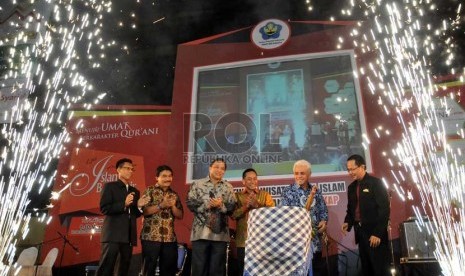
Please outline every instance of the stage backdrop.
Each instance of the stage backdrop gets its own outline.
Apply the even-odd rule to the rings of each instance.
[[[150,106],[136,107],[105,107],[101,106],[92,111],[84,111],[77,109],[72,111],[73,115],[67,124],[71,142],[65,145],[66,149],[60,157],[56,178],[53,190],[60,193],[59,199],[51,201],[55,205],[50,213],[53,218],[51,222],[47,227],[42,250],[42,258],[52,247],[58,247],[63,257],[61,264],[61,254],[57,259],[57,266],[62,266],[98,261],[100,253],[100,228],[104,222],[99,209],[100,193],[103,187],[104,183],[117,180],[115,165],[117,160],[126,157],[132,159],[136,168],[132,181],[134,186],[142,192],[147,186],[155,183],[155,168],[160,164],[167,162],[167,153],[168,135],[171,112],[169,107]],[[64,239],[60,239],[61,235],[65,236],[77,250],[67,244],[62,252]],[[140,243],[134,252],[140,252]],[[138,230],[143,220],[138,220]]]
[[[186,184],[177,188],[184,197],[193,179],[207,176],[209,162],[216,156],[223,156],[229,162],[226,177],[238,190],[241,186],[240,175],[244,168],[253,167],[259,172],[259,186],[270,192],[279,206],[282,189],[293,182],[292,165],[295,160],[303,158],[311,162],[313,171],[311,182],[317,184],[323,193],[329,210],[328,234],[330,238],[329,255],[356,248],[353,231],[344,237],[340,231],[345,215],[347,200],[347,187],[352,181],[346,171],[345,163],[348,155],[355,153],[362,154],[367,161],[368,172],[383,179],[388,187],[391,200],[391,239],[399,239],[399,224],[415,215],[412,206],[422,206],[414,182],[408,177],[401,182],[401,188],[415,197],[400,198],[392,186],[396,181],[391,172],[391,165],[387,158],[400,140],[402,131],[395,116],[388,117],[379,102],[379,96],[371,93],[365,78],[355,78],[353,73],[367,67],[375,58],[374,53],[358,53],[349,42],[345,44],[339,41],[350,41],[352,22],[303,22],[269,19],[252,26],[182,44],[178,49],[172,108],[172,126],[176,131],[170,133],[172,141],[183,135],[182,143],[171,143],[169,161],[177,173],[176,178]],[[457,76],[435,76],[433,81],[441,87],[437,100],[448,100],[448,109],[437,108],[437,116],[444,119],[450,145],[462,149],[465,142],[457,133],[465,127],[464,86]],[[268,49],[263,44],[250,42],[259,35],[266,45],[279,45]],[[177,230],[187,242],[189,227],[183,227]],[[184,217],[185,225],[190,225],[192,214],[188,211]],[[377,131],[389,130],[390,134],[379,137]],[[368,135],[368,140],[362,137],[362,133]],[[280,35],[280,30],[287,31]],[[287,29],[291,34],[288,39]]]
[[[281,41],[279,36],[271,35],[276,41],[263,41],[258,45],[250,42],[251,30],[260,32],[261,28],[250,27],[179,45],[178,50],[172,107],[139,106],[135,107],[97,107],[92,111],[75,110],[67,125],[71,138],[59,161],[54,190],[62,193],[50,213],[53,218],[47,229],[41,257],[51,248],[63,246],[62,234],[79,250],[79,255],[69,244],[64,247],[62,263],[57,262],[57,267],[97,261],[100,253],[99,230],[103,220],[97,206],[103,184],[116,179],[115,163],[118,158],[128,157],[134,160],[136,169],[133,183],[141,192],[154,182],[155,168],[161,164],[169,164],[174,170],[173,188],[180,195],[185,211],[184,219],[175,223],[179,242],[190,244],[189,238],[193,216],[184,204],[191,180],[207,176],[209,161],[219,155],[229,163],[226,178],[232,182],[236,190],[241,190],[240,172],[247,167],[254,167],[259,173],[259,185],[270,193],[279,206],[283,188],[293,183],[292,164],[298,159],[307,159],[312,163],[313,173],[311,182],[319,185],[329,209],[329,222],[328,233],[331,239],[329,253],[333,255],[346,250],[342,247],[355,248],[353,233],[344,238],[339,230],[344,218],[347,201],[347,187],[352,181],[347,175],[345,163],[348,154],[359,153],[367,159],[369,172],[384,179],[389,186],[393,182],[388,163],[382,152],[390,152],[401,135],[396,119],[386,118],[378,103],[378,98],[370,93],[365,82],[353,77],[352,72],[368,63],[349,47],[337,47],[339,37],[345,38],[350,32],[351,22],[286,22],[271,20],[270,30],[280,30],[278,24],[287,24],[291,35]],[[413,214],[411,208],[412,202],[404,202],[391,190],[392,198],[391,218],[393,239],[398,237],[398,225]],[[464,123],[465,113],[461,105],[453,101],[452,112],[438,110],[438,115],[448,118],[448,124]],[[453,82],[454,76],[436,80],[444,86],[444,96],[452,93],[463,96],[463,85]],[[377,139],[373,130],[379,126],[392,130],[391,136]],[[458,147],[464,142],[451,132],[450,138],[455,140]],[[414,184],[406,180],[405,188],[414,193]],[[360,133],[368,133],[370,144],[363,140]],[[263,45],[279,45],[264,50]],[[133,252],[140,253],[140,246]],[[230,228],[236,227],[231,221]]]
[[[389,152],[399,137],[401,131],[394,131],[390,137],[376,138],[374,129],[381,125],[388,129],[399,130],[395,120],[386,118],[378,103],[378,99],[369,92],[367,84],[353,76],[353,72],[366,65],[369,60],[363,60],[351,46],[337,47],[339,36],[347,42],[352,22],[286,22],[270,19],[265,26],[272,26],[264,31],[277,32],[282,24],[288,25],[292,35],[284,44],[272,49],[264,49],[250,41],[253,26],[179,45],[178,49],[172,108],[172,128],[178,131],[169,133],[173,141],[183,134],[182,143],[171,143],[169,161],[173,166],[178,181],[184,181],[184,186],[176,187],[184,199],[190,183],[194,179],[207,176],[208,164],[215,155],[225,157],[228,163],[227,179],[237,188],[241,187],[240,172],[247,167],[254,167],[259,173],[259,184],[273,195],[274,199],[279,203],[282,189],[293,182],[292,165],[295,160],[303,158],[312,163],[313,171],[311,182],[319,185],[329,208],[329,223],[328,234],[333,240],[330,247],[330,255],[346,250],[334,241],[350,248],[356,248],[352,232],[344,238],[339,230],[345,215],[347,200],[347,187],[352,181],[348,176],[345,165],[348,154],[357,153],[364,155],[368,162],[368,171],[385,179],[388,184],[392,183],[388,162],[383,155],[384,151]],[[412,214],[408,205],[393,194],[391,219],[394,239],[398,237],[397,225]],[[177,230],[182,238],[188,237],[189,227],[184,227]],[[192,220],[192,214],[187,211],[184,220],[187,226]],[[369,144],[362,139],[361,133],[367,133],[371,139]]]

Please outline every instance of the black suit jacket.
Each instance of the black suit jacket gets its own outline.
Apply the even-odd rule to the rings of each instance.
[[[137,217],[141,216],[142,214],[137,207],[137,201],[140,196],[140,192],[135,188],[129,185],[129,191],[126,190],[126,185],[120,180],[114,182],[110,182],[105,184],[101,194],[100,205],[100,210],[105,216],[103,227],[101,234],[101,242],[107,242],[130,243],[135,247],[137,244],[137,236],[136,221]],[[132,192],[134,192],[134,200],[130,207],[125,209],[125,200],[127,195]]]
[[[355,231],[362,231],[364,237],[368,238],[373,235],[381,239],[382,242],[387,242],[387,228],[390,215],[390,207],[388,194],[386,189],[381,180],[366,173],[364,177],[360,182],[356,181],[352,182],[348,187],[348,198],[347,213],[344,221],[349,226],[348,230],[349,232],[354,225],[355,221],[355,210],[357,202],[357,191],[358,183],[360,186],[360,217],[361,227],[357,227]],[[356,243],[358,243],[358,235],[356,235]]]

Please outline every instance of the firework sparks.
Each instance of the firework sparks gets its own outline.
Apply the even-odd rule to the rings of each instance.
[[[13,1],[5,6],[12,6],[13,12],[8,22],[11,26],[0,38],[0,44],[8,61],[6,70],[0,72],[0,83],[2,90],[10,85],[11,95],[17,101],[2,114],[1,136],[6,145],[2,146],[0,156],[0,189],[1,193],[0,206],[0,259],[5,260],[7,264],[12,264],[19,238],[24,238],[29,231],[28,226],[31,215],[26,209],[30,202],[29,196],[35,186],[40,193],[51,186],[54,177],[52,161],[56,159],[63,150],[65,142],[69,141],[69,136],[63,125],[70,106],[76,103],[91,99],[95,105],[103,98],[104,93],[96,95],[86,77],[80,70],[85,62],[89,62],[92,69],[101,66],[95,57],[105,58],[105,48],[117,46],[116,42],[104,44],[101,34],[103,14],[111,11],[111,1],[101,1],[89,0],[76,2],[64,0],[49,0],[38,3],[31,1]],[[2,262],[0,266],[0,275],[6,275],[10,268]],[[50,223],[50,218],[43,215],[39,220],[45,223]],[[6,10],[0,6],[0,12]],[[93,106],[87,103],[87,108]]]
[[[465,160],[460,148],[465,141],[462,125],[456,125],[453,130],[445,120],[450,115],[451,105],[457,102],[455,95],[439,98],[440,86],[433,84],[432,76],[433,66],[447,67],[448,74],[456,74],[457,70],[454,52],[457,46],[452,35],[464,18],[461,6],[458,2],[455,16],[450,19],[433,20],[437,5],[432,1],[404,1],[351,1],[352,8],[341,11],[346,15],[361,7],[367,20],[352,31],[351,35],[353,44],[360,54],[377,52],[376,58],[368,67],[359,69],[360,75],[366,78],[371,93],[379,96],[379,103],[388,116],[393,109],[403,132],[402,137],[394,149],[389,160],[394,181],[391,185],[402,200],[412,199],[412,194],[401,187],[405,180],[404,174],[406,172],[419,191],[421,205],[413,207],[419,223],[423,223],[423,215],[430,215],[432,219],[432,226],[425,224],[427,231],[434,235],[436,246],[435,255],[445,275],[460,275],[465,265],[465,223],[464,218],[465,182]],[[431,60],[438,54],[439,49],[446,53],[443,64],[432,64]],[[375,136],[380,137],[380,132],[374,129]],[[344,43],[341,37],[338,48]],[[452,142],[450,136],[458,137]],[[463,86],[463,75],[459,79]]]

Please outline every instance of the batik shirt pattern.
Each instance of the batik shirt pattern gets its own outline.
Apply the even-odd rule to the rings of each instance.
[[[161,210],[157,213],[147,216],[145,216],[141,233],[141,240],[146,240],[160,242],[175,242],[177,241],[174,229],[174,222],[175,218],[172,212],[171,208],[166,208]],[[165,192],[157,186],[151,186],[143,193],[151,198],[151,199],[147,206],[156,206],[160,204],[163,200],[165,193],[176,198],[176,206],[179,210],[183,211],[183,207],[181,203],[178,195],[170,188]]]
[[[283,189],[281,203],[282,206],[294,206],[301,207],[305,208],[306,202],[309,195],[312,189],[315,184],[310,184],[307,190],[302,189],[298,184],[295,183]],[[313,231],[317,231],[318,225],[321,221],[328,221],[328,210],[322,194],[319,188],[316,193],[310,210],[310,214],[312,222],[312,227]],[[315,235],[312,239],[312,244],[315,251],[322,251],[322,245],[320,235]]]
[[[236,193],[237,202],[235,210],[231,217],[236,220],[236,234],[235,239],[236,247],[245,247],[247,237],[248,227],[249,209],[245,209],[249,195],[250,192],[246,189]],[[256,197],[257,198],[258,208],[265,207],[274,207],[275,205],[274,201],[269,193],[263,190],[259,190]]]
[[[229,242],[230,238],[229,234],[228,217],[231,214],[235,207],[236,199],[232,185],[224,179],[215,185],[208,177],[192,183],[188,193],[187,202],[187,206],[194,214],[194,218],[191,235],[191,241],[201,240],[202,239],[216,241],[224,241]],[[208,208],[211,195],[216,198],[221,197],[223,204],[222,208],[210,209]],[[211,217],[215,217],[215,219],[220,225],[219,231],[212,229],[209,222],[212,221]]]

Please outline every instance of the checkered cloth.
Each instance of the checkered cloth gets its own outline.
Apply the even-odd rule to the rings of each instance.
[[[263,208],[253,210],[249,213],[248,226],[248,238],[246,241],[244,275],[255,276],[260,276],[264,275],[268,276],[277,275],[282,276],[286,275],[304,276],[308,274],[312,256],[311,247],[311,218],[308,212],[303,208],[299,207],[279,206],[281,207]]]

